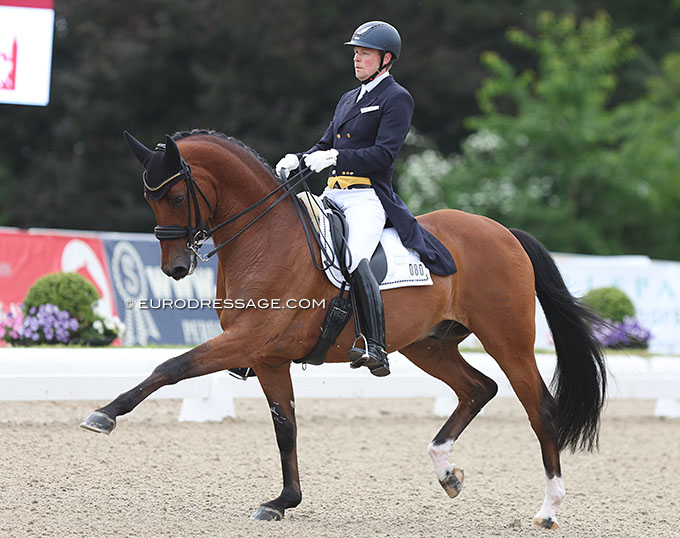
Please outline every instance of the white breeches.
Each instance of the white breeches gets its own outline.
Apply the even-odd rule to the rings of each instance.
[[[327,198],[336,204],[343,212],[348,223],[348,245],[351,255],[351,264],[349,268],[350,272],[354,271],[362,259],[370,259],[378,244],[386,221],[386,214],[382,205],[373,188],[368,189],[332,189],[327,187],[322,194],[322,198]]]

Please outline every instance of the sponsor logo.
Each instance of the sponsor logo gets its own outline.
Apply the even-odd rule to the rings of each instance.
[[[0,89],[7,90],[14,90],[16,85],[16,76],[17,54],[18,45],[17,44],[17,37],[13,36],[12,42],[0,42]]]

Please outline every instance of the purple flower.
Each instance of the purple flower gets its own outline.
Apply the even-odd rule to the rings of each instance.
[[[651,338],[651,332],[641,326],[635,318],[626,317],[623,322],[613,322],[607,319],[604,324],[599,324],[593,327],[593,333],[601,345],[606,348],[638,347],[647,347],[648,343]]]
[[[45,304],[38,307],[31,307],[27,316],[23,317],[19,310],[18,315],[13,312],[4,316],[0,316],[0,337],[11,343],[21,343],[28,344],[57,341],[63,343],[68,343],[74,334],[78,333],[79,323],[76,318],[72,317],[68,311],[63,311],[53,304]]]

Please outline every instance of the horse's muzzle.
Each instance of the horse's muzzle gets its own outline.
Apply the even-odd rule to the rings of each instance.
[[[174,257],[171,263],[163,263],[161,266],[162,271],[168,276],[176,280],[179,280],[193,273],[194,270],[197,264],[197,260],[195,254],[187,249],[186,251],[179,255]]]

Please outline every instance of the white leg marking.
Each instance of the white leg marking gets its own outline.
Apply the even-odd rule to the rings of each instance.
[[[556,523],[556,514],[559,507],[566,494],[563,482],[561,477],[555,476],[549,479],[546,475],[546,486],[544,502],[540,510],[534,518],[534,522],[539,523],[544,520],[550,519]]]
[[[449,455],[454,442],[452,439],[443,444],[437,445],[432,442],[428,445],[428,452],[433,462],[437,476],[440,482],[446,478],[446,477],[454,467],[448,460]]]

